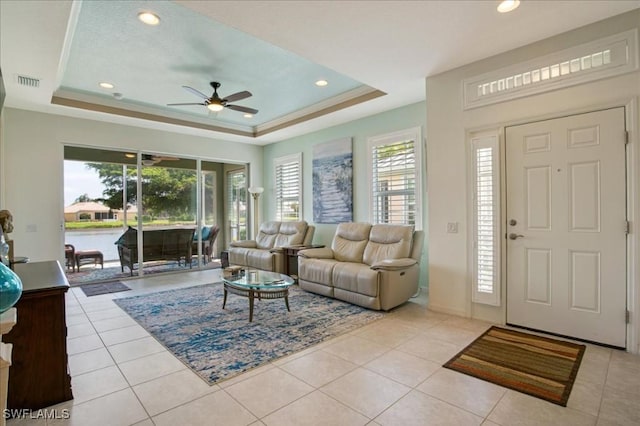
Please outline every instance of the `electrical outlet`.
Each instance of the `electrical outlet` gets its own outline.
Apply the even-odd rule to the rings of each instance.
[[[447,223],[447,233],[457,233],[458,231],[458,222],[451,222]]]

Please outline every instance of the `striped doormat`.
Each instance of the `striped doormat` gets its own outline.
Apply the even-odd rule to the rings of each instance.
[[[586,346],[493,326],[445,364],[444,367],[466,374],[527,394],[537,397],[562,406],[566,405],[580,365]]]

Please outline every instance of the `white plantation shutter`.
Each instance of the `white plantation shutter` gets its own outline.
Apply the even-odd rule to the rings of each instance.
[[[473,261],[474,265],[473,278],[473,302],[500,306],[499,247],[499,172],[498,139],[497,135],[472,138],[473,214]]]
[[[302,154],[300,153],[274,159],[275,183],[276,209],[276,220],[281,221],[296,221],[301,219],[302,193]]]
[[[227,200],[226,207],[228,240],[233,241],[247,239],[247,198],[246,173],[244,169],[227,172]]]
[[[375,223],[410,224],[420,229],[421,224],[419,211],[420,203],[420,128],[409,130],[369,139],[372,222]]]

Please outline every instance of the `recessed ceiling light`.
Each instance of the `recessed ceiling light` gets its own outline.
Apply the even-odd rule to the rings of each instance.
[[[514,10],[519,6],[520,2],[520,0],[504,0],[499,4],[497,8],[498,12],[502,13],[506,13]]]
[[[245,116],[243,117],[248,118],[252,118],[253,116],[253,114],[247,113],[243,115]]]
[[[319,80],[315,82],[316,85],[320,87],[323,87],[328,85],[328,82],[325,80]]]
[[[106,82],[102,82],[98,84],[100,85],[99,86],[106,89],[113,89],[114,87],[115,86],[111,83]]]
[[[128,158],[136,158],[136,154],[130,153],[125,153],[125,157]]]
[[[153,25],[158,25],[160,21],[160,18],[156,15],[150,12],[140,12],[138,15],[138,19],[145,24],[155,26]]]

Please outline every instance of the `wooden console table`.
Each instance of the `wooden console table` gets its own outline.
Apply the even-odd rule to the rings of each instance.
[[[65,294],[70,287],[63,270],[58,261],[47,261],[20,264],[15,264],[15,272],[21,279],[23,286],[23,293],[16,305],[18,316],[17,324],[4,337],[4,342],[13,344],[12,361],[9,377],[7,401],[7,409],[38,409],[47,407],[73,398],[68,367],[66,338],[67,334],[65,314]]]
[[[0,315],[0,414],[0,426],[6,426],[6,421],[4,413],[6,408],[9,371],[11,364],[11,359],[12,345],[2,342],[2,336],[10,332],[17,322],[17,318],[16,309],[12,307]]]

